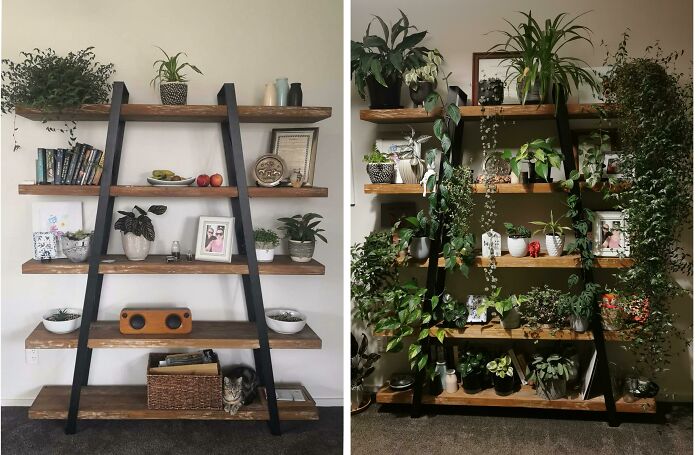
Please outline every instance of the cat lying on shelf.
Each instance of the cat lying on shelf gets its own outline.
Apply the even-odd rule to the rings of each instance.
[[[247,405],[253,402],[257,393],[258,380],[255,370],[246,366],[234,367],[224,378],[223,393],[224,410],[234,416],[243,405]]]

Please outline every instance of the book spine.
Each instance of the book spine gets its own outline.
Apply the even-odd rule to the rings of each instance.
[[[38,184],[40,183],[40,175],[41,175],[39,163],[39,159],[37,158],[35,161],[35,183]]]
[[[77,176],[76,183],[77,184],[81,185],[85,175],[90,157],[93,152],[93,149],[88,149],[85,153],[82,160],[79,171]]]
[[[37,184],[45,183],[46,181],[45,165],[46,157],[45,149],[39,147],[37,154]]]
[[[87,173],[87,177],[84,184],[89,185],[92,183],[96,170],[99,160],[101,152],[100,150],[94,149],[94,154],[91,160],[89,168],[89,172]]]
[[[68,184],[67,179],[68,171],[74,151],[75,147],[72,149],[64,149],[63,167],[62,172],[61,178],[62,184]]]
[[[81,144],[78,152],[75,158],[76,162],[71,177],[71,184],[77,184],[77,177],[85,154],[88,146],[87,144]]]
[[[95,175],[92,181],[93,186],[94,185],[99,185],[101,177],[104,164],[105,157],[105,153],[104,151],[100,151],[100,157],[95,171]]]
[[[53,184],[55,176],[54,161],[54,151],[56,150],[50,149],[46,149],[46,160],[45,164],[46,168],[46,183]]]
[[[54,184],[62,184],[62,171],[63,163],[64,149],[57,149],[55,152],[55,173]]]
[[[82,148],[83,144],[76,144],[71,155],[71,160],[70,164],[66,178],[66,184],[72,184],[73,177],[75,170]]]

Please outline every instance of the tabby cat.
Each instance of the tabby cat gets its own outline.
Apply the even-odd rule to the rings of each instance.
[[[257,376],[254,369],[246,366],[240,366],[232,369],[224,378],[223,394],[224,410],[234,416],[243,405],[247,405],[253,402],[257,393],[257,387],[258,385]]]

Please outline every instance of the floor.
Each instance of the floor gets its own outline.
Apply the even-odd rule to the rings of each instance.
[[[525,455],[572,454],[621,455],[625,454],[644,455],[658,454],[671,455],[692,454],[692,406],[688,405],[660,408],[656,416],[635,416],[625,421],[617,428],[611,428],[596,415],[580,413],[553,414],[542,410],[519,410],[488,408],[439,408],[439,415],[429,408],[431,414],[415,419],[406,414],[407,407],[373,404],[368,410],[351,417],[352,455],[380,454],[385,455],[402,454],[400,455],[451,453],[489,455]]]
[[[77,434],[68,436],[63,433],[63,421],[41,420],[28,420],[26,407],[1,407],[1,449],[3,455],[85,455],[130,455],[134,454],[167,455],[187,454],[196,455],[243,454],[247,455],[268,454],[342,454],[343,414],[341,407],[319,407],[320,421],[290,421],[282,422],[283,435],[272,437],[265,422],[187,421],[139,421],[135,420],[117,421],[80,421]]]

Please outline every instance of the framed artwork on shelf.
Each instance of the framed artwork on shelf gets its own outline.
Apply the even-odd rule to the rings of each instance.
[[[472,79],[472,105],[479,105],[479,81],[492,78],[500,79],[504,83],[503,94],[503,105],[515,105],[520,104],[517,91],[517,82],[514,77],[506,86],[505,82],[508,69],[509,60],[510,60],[520,55],[516,52],[478,52],[473,54]]]
[[[486,296],[480,295],[468,295],[467,297],[466,304],[468,313],[467,322],[472,323],[484,323],[488,322],[487,315],[488,317],[488,312],[484,312],[481,316],[477,315],[477,309],[483,302]]]
[[[195,257],[196,260],[219,262],[226,262],[230,263],[231,259],[235,234],[233,217],[220,217],[200,216],[199,219]]]
[[[599,211],[594,213],[594,220],[592,229],[593,235],[593,251],[594,255],[602,257],[627,257],[630,253],[630,247],[626,232],[626,221],[623,212],[619,211]]]
[[[282,158],[286,164],[286,174],[281,182],[285,184],[290,184],[289,173],[297,173],[301,174],[301,181],[303,186],[313,186],[315,163],[319,129],[320,128],[281,128],[272,130],[271,138],[270,153],[278,156]]]
[[[584,167],[588,154],[594,153],[598,147],[602,154],[602,178],[621,178],[622,176],[619,172],[619,156],[620,144],[619,137],[616,130],[572,130],[573,144],[573,154],[575,163],[580,173]]]
[[[83,229],[82,206],[82,202],[34,202],[32,205],[32,232],[44,233],[49,232],[55,234],[57,247],[56,258],[66,258],[61,247],[61,237],[67,232],[79,230]]]
[[[57,257],[58,250],[57,239],[56,235],[52,232],[33,232],[33,238],[34,260],[40,260],[53,259]]]

